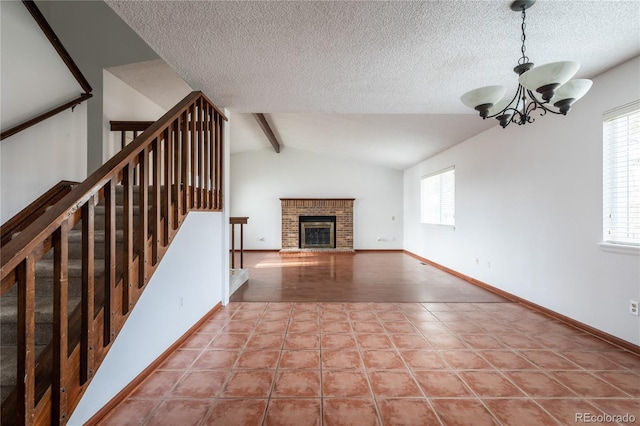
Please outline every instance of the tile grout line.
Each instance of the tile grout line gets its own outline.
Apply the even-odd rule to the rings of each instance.
[[[628,387],[627,382],[614,376],[602,376],[601,373],[629,373],[636,377],[640,376],[637,369],[632,366],[633,361],[622,357],[616,357],[610,360],[612,364],[605,364],[609,368],[595,370],[594,363],[608,352],[606,347],[598,350],[590,341],[582,340],[576,349],[554,345],[552,339],[538,340],[539,333],[530,338],[540,348],[528,348],[503,340],[502,334],[514,334],[515,338],[526,336],[521,327],[512,333],[496,331],[496,328],[466,333],[460,332],[462,324],[478,320],[478,316],[469,314],[472,310],[430,311],[422,302],[416,304],[435,318],[434,323],[443,325],[447,329],[446,333],[431,333],[415,325],[424,322],[417,318],[409,316],[408,311],[402,309],[398,303],[394,303],[392,308],[384,310],[373,309],[382,305],[377,303],[363,303],[359,306],[352,306],[348,309],[346,304],[342,302],[340,310],[345,316],[349,327],[348,334],[353,340],[375,409],[379,422],[383,424],[382,408],[378,403],[378,398],[374,392],[369,369],[365,363],[365,352],[370,351],[383,351],[390,348],[399,356],[410,377],[418,387],[420,393],[441,424],[443,419],[432,403],[440,397],[431,398],[418,382],[414,371],[402,354],[400,347],[392,337],[403,333],[394,333],[384,325],[388,322],[395,322],[391,314],[386,322],[383,318],[385,312],[397,311],[404,316],[404,320],[397,319],[397,323],[407,321],[414,329],[414,334],[420,336],[430,345],[431,349],[448,368],[441,370],[452,373],[470,392],[469,397],[449,397],[445,399],[476,400],[497,423],[504,424],[484,401],[486,400],[521,401],[529,401],[536,407],[555,421],[561,422],[562,417],[558,417],[544,407],[539,400],[565,400],[578,401],[601,412],[599,401],[633,401],[637,398],[631,392],[627,392],[624,387]],[[194,372],[194,366],[210,347],[216,338],[223,334],[226,327],[233,322],[233,317],[244,309],[242,301],[226,314],[221,326],[212,333],[200,333],[211,337],[203,347],[192,349],[200,352],[184,367],[167,368],[166,371],[178,371],[182,372],[161,397],[136,398],[155,401],[156,405],[147,413],[141,424],[148,424],[167,400],[184,398],[172,398],[172,393],[188,374]],[[480,397],[460,374],[467,371],[491,371],[520,391],[522,396]],[[528,392],[515,381],[516,376],[510,377],[510,373],[527,372],[536,373],[566,389],[574,396],[564,396],[552,397],[536,396]],[[555,372],[579,373],[613,389],[621,395],[604,397],[596,396],[584,396],[599,393],[577,392],[563,380],[550,374]],[[268,409],[271,403],[286,344],[286,339],[290,334],[296,304],[292,303],[288,309],[288,314],[276,365],[261,423],[266,425]],[[322,303],[314,303],[319,344],[320,424],[324,426],[324,405],[325,401],[323,376],[324,370],[323,364],[325,348],[322,343],[322,336],[329,333],[322,330]],[[489,368],[472,368],[458,369],[442,354],[448,351],[469,353],[486,362]],[[498,368],[487,356],[489,351],[506,352],[522,358],[532,368]],[[380,330],[373,331],[357,333],[355,327],[358,320],[352,319],[350,313],[357,312],[357,307],[363,307],[363,311],[372,313]],[[237,356],[230,370],[235,370],[241,356],[249,347],[249,343],[253,337],[263,335],[256,330],[267,314],[270,303],[264,305],[241,347],[237,347]],[[553,355],[574,368],[565,367],[560,369],[548,368],[530,360],[526,353],[532,354],[536,352]],[[389,347],[375,349],[361,346],[356,336],[362,334],[383,335],[390,341]],[[451,336],[459,340],[463,345],[459,348],[448,348],[442,345],[434,346],[428,336],[440,335]],[[208,399],[211,403],[198,424],[203,424],[212,415],[216,402],[222,398],[222,394],[231,377],[230,373],[221,385],[220,392]],[[484,313],[505,312],[497,316],[496,325],[510,321],[509,316],[513,315],[513,310],[495,311],[478,309]],[[472,339],[473,336],[487,336],[495,340],[500,346],[495,348],[482,346],[484,342],[482,338]],[[456,315],[451,315],[449,320],[438,318],[434,312],[450,312],[460,315],[461,320],[456,320]],[[594,354],[597,358],[576,358],[567,356],[570,352]],[[550,335],[560,338],[564,335],[558,332]],[[191,350],[191,348],[179,347],[174,354],[181,350]],[[410,397],[387,397],[393,399],[407,399]],[[616,347],[616,352],[625,353],[629,351],[621,351]],[[188,399],[199,399],[195,397],[184,397]],[[389,370],[381,366],[380,370]],[[418,347],[415,351],[424,350]],[[439,315],[444,318],[449,315]],[[386,399],[380,396],[380,401]],[[372,319],[359,321],[367,322]],[[403,348],[410,351],[415,349]],[[249,312],[255,311],[248,308]],[[163,370],[160,366],[157,370]],[[307,348],[294,349],[302,350]]]
[[[349,313],[348,309],[346,312],[347,318],[350,328],[350,334],[355,344],[355,348],[358,354],[359,359],[363,374],[367,382],[369,389],[370,397],[374,405],[378,419],[381,425],[384,425],[384,423],[380,408],[371,381],[368,370],[365,363],[363,354],[361,346],[357,338],[357,334],[353,323],[354,321]]]
[[[505,345],[508,350],[515,353],[534,365],[535,369],[517,370],[518,371],[538,371],[549,379],[555,382],[575,395],[574,399],[579,400],[593,407],[595,406],[588,402],[584,396],[579,395],[572,389],[549,374],[549,369],[540,366],[530,360],[518,350],[511,347],[502,340],[499,334],[490,331],[487,335],[498,340],[501,344]],[[548,346],[542,343],[543,349],[538,349],[550,352],[577,367],[575,370],[550,370],[553,371],[580,371],[588,374],[593,377],[602,381],[632,398],[628,393],[606,380],[600,378],[593,373],[593,371],[562,355],[558,348]],[[560,422],[562,421],[552,414],[540,404],[536,398],[540,398],[529,394],[526,390],[519,386],[505,374],[504,369],[500,368],[496,370],[507,380],[526,395],[526,398],[532,402],[555,420]],[[479,349],[472,347],[476,354],[487,361],[491,364],[481,353]],[[591,351],[584,350],[579,352],[596,352],[599,350],[595,349]],[[517,334],[524,334],[518,329]],[[616,364],[626,369],[626,367],[614,362]],[[568,399],[565,397],[558,397],[558,399]],[[456,334],[464,340],[459,334],[452,330]],[[602,370],[605,371],[619,371],[617,370]],[[612,397],[612,399],[619,399],[619,397]],[[505,397],[504,399],[517,399]],[[499,398],[489,398],[493,400]],[[537,349],[529,349],[534,351]],[[470,346],[467,342],[464,343]]]
[[[220,400],[225,388],[231,377],[231,374],[229,373],[221,385],[218,395],[212,398],[213,402],[209,407],[205,415],[201,420],[200,425],[204,425],[204,424],[212,414],[218,401]],[[235,310],[224,322],[223,326],[218,331],[216,335],[207,346],[203,348],[202,352],[196,359],[191,366],[192,367],[200,356],[204,353],[211,344],[215,338],[221,335],[226,326],[230,324],[234,315],[241,310],[242,304],[240,304]],[[239,359],[240,355],[244,349],[240,349],[237,353],[238,355],[235,360],[229,371],[231,372],[237,363]],[[246,346],[248,339],[244,346]]]
[[[283,337],[279,352],[278,357],[274,371],[274,375],[268,395],[262,422],[261,424],[265,426],[269,410],[272,400],[272,394],[275,387],[276,382],[283,351],[286,343],[287,337],[289,333],[289,328],[291,324],[291,320],[295,304],[291,303],[289,307],[288,315]],[[266,306],[268,306],[272,303],[270,303]]]
[[[147,425],[150,420],[168,398],[177,385],[186,377],[190,369],[195,363],[197,359],[201,356],[206,349],[213,341],[217,337],[222,333],[223,327],[221,327],[216,333],[212,333],[213,336],[209,342],[201,348],[197,348],[200,350],[200,353],[194,360],[183,372],[179,379],[172,385],[167,393],[160,398],[160,401],[154,409],[150,411],[150,412],[144,420],[142,425]],[[181,349],[183,347],[178,347],[174,353]],[[199,334],[197,329],[194,334],[195,335]],[[225,322],[230,321],[230,316]],[[205,414],[205,417],[208,413],[210,407]],[[160,369],[159,367],[156,371]]]
[[[418,389],[433,412],[441,426],[445,425],[443,421],[440,414],[436,410],[431,400],[416,378],[413,369],[409,365],[403,356],[395,341],[391,337],[391,336],[386,328],[384,328],[384,321],[383,326],[384,332],[390,336],[388,336],[392,344],[399,356],[409,373],[411,377],[417,385]],[[405,316],[408,322],[415,327],[411,320]]]
[[[451,371],[468,389],[475,398],[481,405],[489,414],[499,425],[504,425],[502,421],[498,417],[486,404],[482,399],[470,385],[460,376],[459,372],[460,370],[456,368],[444,357],[440,355],[440,349],[433,347],[447,365],[449,365]],[[446,327],[446,324],[431,311],[426,306],[425,309],[435,317],[441,323]],[[427,336],[422,330],[418,329],[421,334],[428,340]],[[461,338],[462,343],[468,348],[470,348],[468,344]],[[453,334],[457,337],[459,336],[454,330],[450,330],[451,334]],[[490,363],[489,364],[495,371],[495,367]],[[477,371],[475,368],[471,371]],[[481,357],[483,360],[485,359]]]
[[[320,425],[324,426],[325,422],[325,402],[323,383],[323,367],[322,362],[323,358],[322,331],[322,314],[321,303],[316,303],[317,323],[318,346],[319,354],[319,363],[320,361],[319,369],[320,403]]]

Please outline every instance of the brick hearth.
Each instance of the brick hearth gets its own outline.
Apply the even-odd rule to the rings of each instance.
[[[321,199],[281,198],[282,214],[282,252],[303,251],[299,247],[299,216],[336,216],[336,249],[322,249],[322,251],[353,251],[353,207],[355,199],[351,198],[330,199],[325,197]]]

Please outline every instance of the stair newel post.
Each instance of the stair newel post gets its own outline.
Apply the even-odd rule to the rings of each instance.
[[[152,220],[152,246],[151,261],[153,266],[155,266],[159,259],[159,246],[161,243],[161,222],[162,210],[161,205],[162,191],[161,193],[162,181],[161,179],[162,175],[163,164],[161,160],[162,156],[161,145],[162,147],[162,140],[160,136],[154,140],[152,145],[153,155],[153,181]],[[162,132],[165,136],[165,145],[166,143],[166,135],[167,131]]]
[[[69,220],[65,220],[53,233],[54,267],[54,284],[53,329],[54,335],[52,340],[53,344],[53,361],[54,367],[52,381],[52,405],[51,418],[52,424],[65,424],[67,419],[67,396],[65,385],[67,379],[68,337],[68,262],[69,258],[68,237],[70,227]]]
[[[104,289],[103,330],[103,346],[107,346],[115,336],[114,328],[115,312],[116,258],[116,178],[111,178],[104,187],[105,207],[105,235],[104,239],[105,247]]]
[[[149,149],[147,145],[139,155],[139,204],[138,237],[138,288],[142,288],[146,283],[147,247],[149,228],[149,173]]]
[[[134,224],[133,221],[133,165],[130,161],[124,168],[123,173],[123,191],[124,189],[123,206],[124,213],[123,222],[124,235],[123,248],[123,274],[122,297],[122,315],[126,315],[129,311],[132,301],[131,293],[132,279],[133,249],[134,240],[133,235]]]
[[[203,99],[202,106],[204,110],[203,125],[203,140],[204,146],[203,157],[203,180],[202,184],[203,190],[203,194],[202,207],[208,209],[209,205],[210,195],[209,191],[210,187],[210,151],[210,107],[207,101]]]
[[[18,397],[17,406],[17,423],[27,425],[34,424],[35,418],[35,261],[33,255],[29,255],[16,269],[16,279],[18,288],[17,349],[17,393]]]
[[[181,170],[181,190],[182,194],[181,199],[181,205],[179,223],[180,225],[188,209],[189,202],[188,191],[189,158],[188,139],[188,115],[186,111],[182,115],[182,124],[180,160],[182,165]]]
[[[218,200],[217,210],[223,210],[223,191],[224,169],[224,120],[222,116],[219,116],[218,123],[219,121],[219,153],[218,160],[216,164],[220,178],[219,177]]]
[[[93,375],[94,365],[94,354],[93,345],[95,340],[93,330],[95,306],[94,308],[95,280],[95,196],[91,196],[87,202],[82,206],[82,296],[81,323],[80,358],[80,383],[83,384],[90,380]]]

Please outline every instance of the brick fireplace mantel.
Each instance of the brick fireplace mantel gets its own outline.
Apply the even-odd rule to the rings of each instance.
[[[282,210],[282,252],[302,251],[299,244],[299,216],[336,216],[336,247],[333,251],[353,251],[353,208],[355,198],[280,198]],[[333,249],[324,249],[321,251],[330,251]]]

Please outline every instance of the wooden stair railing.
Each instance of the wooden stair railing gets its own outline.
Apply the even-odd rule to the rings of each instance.
[[[137,138],[138,134],[142,132],[148,128],[154,121],[110,121],[110,131],[121,132],[121,145],[120,149],[124,149],[124,147],[128,144],[127,141],[129,138],[129,134],[131,134],[131,139],[133,140]]]
[[[4,246],[15,236],[33,222],[33,221],[70,192],[73,186],[79,183],[63,180],[55,185],[28,206],[0,226],[0,246]]]
[[[12,290],[16,293],[17,337],[16,388],[2,403],[2,424],[65,424],[79,401],[189,211],[194,210],[223,211],[223,138],[225,115],[200,92],[192,92],[121,151],[3,246],[0,273],[2,298]],[[53,298],[53,338],[43,351],[36,352],[36,264],[50,257],[52,264]],[[70,302],[70,284],[74,279],[70,265],[70,241],[77,231],[81,240],[81,271],[78,275],[81,287],[79,302],[75,308]],[[138,186],[133,184],[134,169],[140,177]],[[104,219],[96,220],[98,209],[103,212]],[[99,228],[104,237],[96,238]],[[95,254],[102,251],[102,259]]]
[[[120,150],[124,149],[126,145],[136,139],[138,135],[148,128],[154,121],[110,121],[110,130],[113,132],[120,132]],[[134,185],[138,185],[138,181],[139,177],[137,171],[133,176],[133,181]]]

